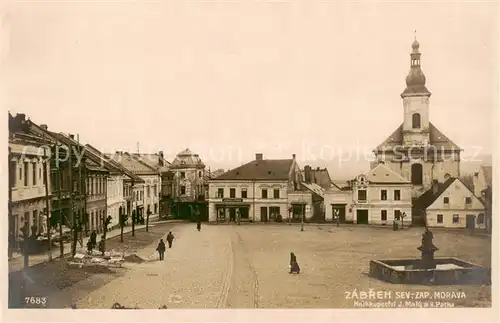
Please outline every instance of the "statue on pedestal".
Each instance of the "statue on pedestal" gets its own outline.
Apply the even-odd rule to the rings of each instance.
[[[434,260],[434,254],[438,249],[433,243],[433,233],[426,226],[425,231],[422,235],[422,242],[421,246],[416,249],[421,250],[421,260],[418,266],[421,269],[436,269],[436,264]]]

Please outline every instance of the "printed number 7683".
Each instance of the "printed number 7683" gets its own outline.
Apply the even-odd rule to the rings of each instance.
[[[35,305],[45,305],[47,301],[47,298],[45,297],[31,296],[33,297],[25,297],[25,302],[26,304]]]

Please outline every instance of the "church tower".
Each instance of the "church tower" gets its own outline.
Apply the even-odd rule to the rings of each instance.
[[[403,103],[403,122],[387,139],[373,150],[376,158],[374,163],[383,162],[392,170],[412,182],[412,197],[417,198],[430,188],[435,180],[443,183],[447,177],[458,177],[460,173],[460,147],[448,138],[430,122],[429,111],[429,99],[431,94],[426,85],[426,79],[421,67],[421,59],[420,46],[415,37],[410,55],[410,70],[406,80],[406,87],[401,96]]]
[[[419,50],[419,44],[415,37],[412,47],[412,51],[410,55],[410,70],[406,80],[407,87],[401,95],[403,102],[404,111],[403,128],[403,146],[419,146],[423,147],[428,145],[430,140],[429,135],[429,99],[431,95],[425,84],[426,80],[425,76],[421,68],[421,54]]]

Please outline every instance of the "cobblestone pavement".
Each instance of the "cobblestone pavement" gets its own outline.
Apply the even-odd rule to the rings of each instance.
[[[25,304],[17,299],[23,298],[23,295],[48,297],[48,308],[60,308],[69,307],[74,301],[114,279],[125,274],[126,270],[120,269],[105,269],[97,270],[91,267],[78,268],[76,267],[68,268],[65,259],[55,259],[50,263],[43,263],[37,264],[31,267],[26,271],[26,275],[21,271],[9,273],[9,307],[24,307]],[[124,234],[124,242],[120,243],[120,236],[114,236],[106,241],[106,249],[120,252],[126,250],[126,254],[140,250],[161,238],[175,223],[167,222],[157,222],[150,225],[149,232],[145,232],[145,228],[138,228],[135,233],[135,237],[132,237],[131,232]],[[23,280],[23,276],[27,277],[27,285],[24,291],[18,289]]]
[[[420,245],[423,229],[419,228],[395,232],[389,229],[315,226],[307,226],[304,232],[300,232],[300,226],[243,226],[234,228],[246,250],[246,256],[252,263],[258,282],[258,306],[262,308],[353,308],[354,301],[346,299],[346,292],[355,290],[367,292],[371,288],[377,291],[392,291],[393,296],[397,291],[427,291],[452,292],[465,291],[466,299],[453,300],[455,306],[491,306],[491,288],[487,286],[441,286],[401,285],[387,283],[368,277],[369,261],[373,259],[408,258],[419,258],[419,252],[416,248]],[[472,237],[454,233],[440,232],[435,234],[434,244],[439,248],[436,257],[456,257],[489,267],[491,263],[491,241],[482,237]],[[289,253],[295,252],[302,271],[299,275],[288,275]]]
[[[166,305],[170,308],[206,308],[225,307],[227,302],[227,291],[232,270],[231,239],[215,226],[203,226],[201,232],[196,231],[196,224],[182,224],[176,226],[172,231],[175,237],[172,249],[167,248],[164,261],[159,261],[155,250],[156,243],[140,251],[139,256],[148,261],[141,264],[127,264],[128,270],[125,274],[79,300],[77,304],[77,308],[109,308],[114,302],[118,302],[128,307],[135,307],[153,309]],[[165,232],[164,241],[168,232]]]
[[[232,225],[204,225],[201,232],[197,232],[194,224],[176,225],[173,232],[176,237],[173,248],[167,250],[164,263],[156,260],[155,245],[149,245],[139,255],[150,260],[142,264],[130,264],[124,274],[80,299],[77,304],[79,308],[109,308],[115,301],[129,307],[156,308],[164,305],[173,308],[352,308],[355,301],[346,298],[346,292],[368,290],[397,292],[412,291],[465,292],[466,299],[451,300],[455,306],[491,306],[491,288],[487,286],[441,286],[401,285],[386,283],[368,277],[369,261],[373,259],[402,258],[419,258],[418,247],[421,241],[422,228],[395,232],[387,228],[308,226],[300,233],[300,226]],[[491,240],[480,237],[473,237],[451,232],[436,232],[434,242],[440,248],[436,257],[456,257],[489,267],[491,263]],[[289,252],[295,252],[302,271],[299,275],[288,275]]]

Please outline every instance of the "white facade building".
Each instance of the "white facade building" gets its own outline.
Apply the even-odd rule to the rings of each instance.
[[[12,189],[12,216],[10,226],[16,242],[21,234],[21,229],[24,225],[26,220],[28,221],[29,233],[31,236],[33,228],[37,234],[47,234],[47,229],[46,220],[48,215],[46,207],[46,183],[48,186],[49,195],[51,191],[50,182],[50,164],[47,168],[47,176],[44,175],[45,167],[45,153],[50,157],[50,151],[44,151],[44,148],[31,145],[24,144],[14,138],[13,142],[9,141],[10,155],[9,173],[10,173]]]
[[[238,212],[242,221],[261,222],[274,221],[280,217],[284,222],[289,218],[289,210],[296,208],[298,212],[311,212],[311,192],[300,192],[300,170],[296,162],[294,154],[293,159],[270,160],[263,158],[263,154],[256,154],[256,159],[246,164],[231,170],[211,180],[209,184],[209,222],[218,223],[236,221]]]
[[[344,190],[333,188],[325,192],[326,221],[333,221],[338,215],[341,222],[350,222],[360,224],[392,225],[394,219],[402,220],[404,224],[411,225],[412,221],[412,201],[411,194],[412,186],[410,182],[392,170],[381,162],[365,174],[359,175],[352,182],[351,190]]]
[[[416,205],[425,214],[426,225],[430,227],[457,228],[485,228],[485,208],[483,204],[466,186],[463,182],[456,178],[449,177],[444,183],[434,182],[431,188],[418,199]]]

